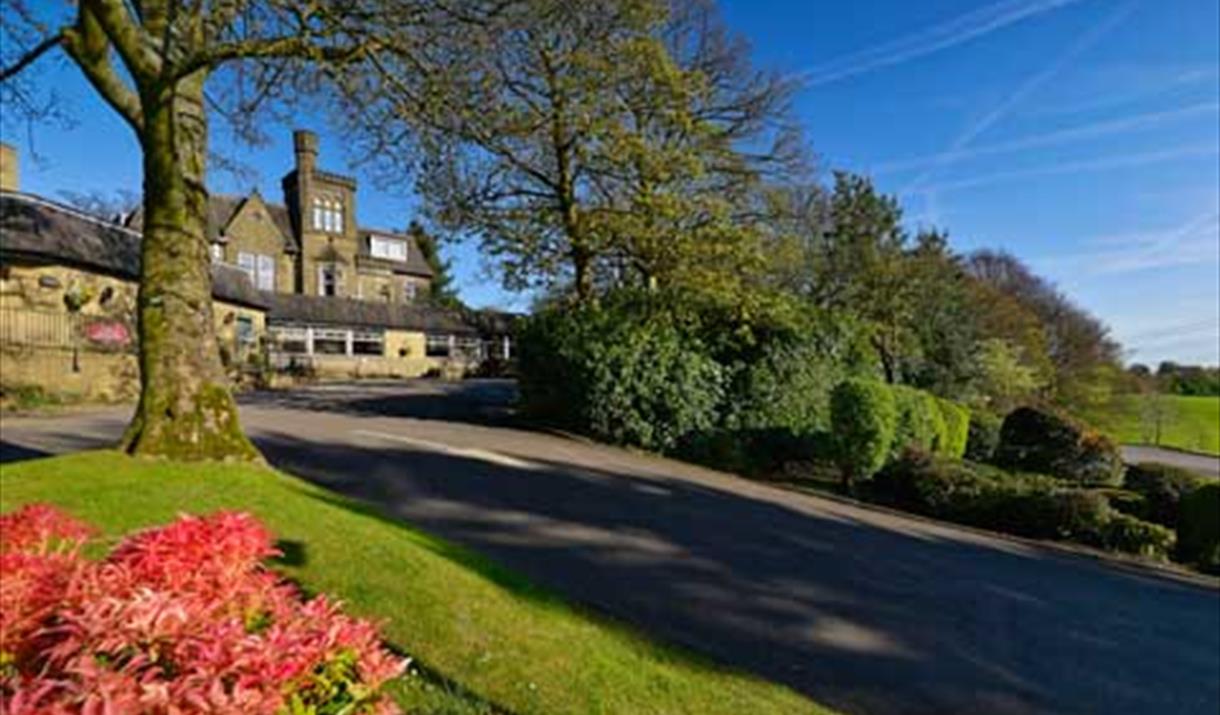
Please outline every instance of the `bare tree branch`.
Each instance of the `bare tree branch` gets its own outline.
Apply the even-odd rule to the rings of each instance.
[[[61,32],[47,37],[32,48],[10,66],[0,70],[0,83],[17,74],[41,57],[45,53],[60,44],[64,38]]]

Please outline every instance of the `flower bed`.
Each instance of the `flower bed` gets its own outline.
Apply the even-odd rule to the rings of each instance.
[[[93,529],[50,506],[32,505],[0,517],[0,712],[11,714],[36,713],[112,712],[117,713],[397,713],[381,686],[403,672],[407,663],[384,649],[373,624],[347,616],[324,594],[305,601],[295,588],[261,565],[262,560],[277,554],[269,532],[248,513],[221,512],[207,517],[183,516],[170,525],[129,536],[101,561],[86,560],[80,553]]]

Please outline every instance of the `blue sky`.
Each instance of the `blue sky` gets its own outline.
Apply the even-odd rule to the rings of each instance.
[[[1212,0],[977,0],[831,2],[804,0],[724,0],[728,22],[752,41],[758,62],[799,76],[807,83],[795,106],[823,166],[871,173],[882,190],[899,195],[911,224],[946,228],[956,249],[1001,247],[1024,259],[1109,324],[1134,360],[1220,363],[1220,4]],[[52,197],[61,191],[138,189],[140,173],[136,142],[126,127],[96,100],[74,69],[48,66],[43,78],[55,82],[81,121],[76,128],[38,127],[32,132],[0,117],[0,134],[23,151],[23,188]],[[477,305],[524,308],[525,299],[503,293],[472,247],[451,248],[462,296]],[[412,214],[410,187],[380,192],[363,180],[358,205],[362,224],[403,226]],[[265,149],[241,151],[264,195],[279,197],[278,179],[292,161],[287,127]],[[322,163],[335,170],[347,170],[342,138],[329,133],[320,118],[299,123],[322,133]],[[247,191],[251,181],[217,174],[214,191]]]

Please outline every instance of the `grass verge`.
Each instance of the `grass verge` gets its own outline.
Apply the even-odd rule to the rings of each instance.
[[[169,521],[180,512],[205,513],[220,509],[247,510],[262,519],[279,537],[285,556],[276,567],[309,591],[333,593],[345,601],[350,612],[382,621],[387,639],[443,679],[401,684],[399,696],[411,713],[482,713],[494,708],[513,713],[621,713],[635,715],[670,713],[822,713],[829,712],[786,688],[711,663],[685,651],[656,643],[626,627],[582,611],[473,553],[383,517],[375,511],[284,474],[260,467],[219,464],[181,464],[129,458],[113,452],[91,452],[0,466],[0,510],[7,511],[31,502],[50,502],[101,528],[110,539],[136,529]]]
[[[1170,395],[1125,395],[1115,400],[1111,406],[1088,416],[1089,420],[1124,444],[1156,444],[1160,446],[1216,455],[1220,455],[1220,398],[1214,397]],[[1160,426],[1160,438],[1157,442],[1157,422]]]

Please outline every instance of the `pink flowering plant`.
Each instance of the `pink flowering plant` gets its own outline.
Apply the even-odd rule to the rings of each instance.
[[[221,512],[205,517],[183,516],[169,525],[128,536],[103,561],[84,559],[80,550],[94,532],[88,525],[46,505],[31,505],[0,517],[0,711],[8,715],[76,713],[208,713],[348,715],[399,712],[383,691],[384,684],[403,673],[408,663],[385,650],[372,623],[344,615],[337,603],[321,595],[305,601],[295,589],[261,564],[276,553],[268,530],[248,513]]]

